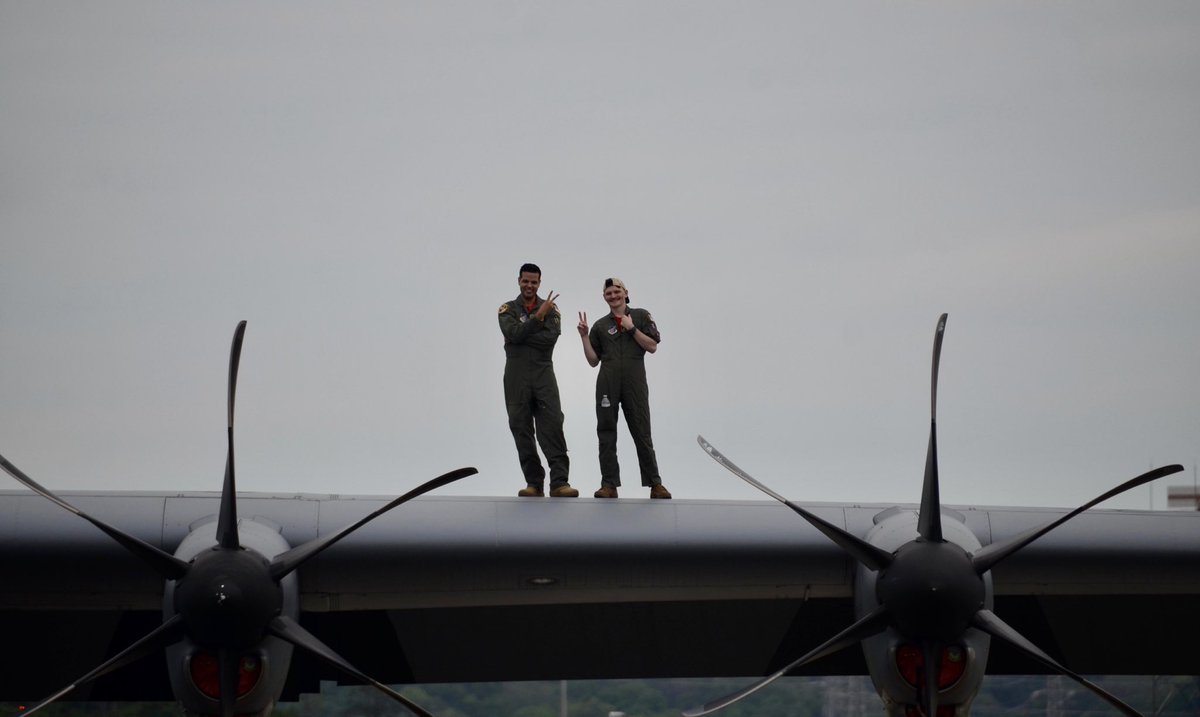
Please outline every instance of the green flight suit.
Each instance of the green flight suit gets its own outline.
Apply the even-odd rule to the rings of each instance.
[[[561,332],[561,316],[556,307],[542,322],[534,316],[543,302],[539,297],[532,311],[527,311],[522,298],[518,298],[500,306],[498,315],[506,356],[503,384],[509,424],[516,446],[522,471],[527,484],[543,486],[546,473],[537,454],[537,445],[541,447],[549,467],[551,488],[568,482],[569,462],[563,427],[564,418],[551,355]]]
[[[636,448],[643,487],[662,484],[652,440],[648,388],[644,361],[645,350],[637,344],[632,331],[621,331],[614,316],[610,313],[593,324],[589,333],[589,341],[600,360],[595,393],[600,466],[602,483],[616,487],[621,485],[617,449],[618,406],[622,407],[627,425]],[[627,308],[636,329],[658,342],[662,338],[648,310]]]

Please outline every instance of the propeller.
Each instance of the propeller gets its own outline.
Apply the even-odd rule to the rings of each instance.
[[[887,613],[882,607],[877,609],[778,671],[743,689],[697,708],[683,712],[684,717],[699,717],[724,708],[754,693],[795,669],[845,648],[881,632],[887,628]]]
[[[869,570],[877,573],[876,588],[878,607],[846,629],[778,671],[744,689],[684,713],[685,717],[697,717],[729,706],[805,664],[836,652],[890,628],[919,645],[924,662],[917,679],[918,710],[927,717],[936,716],[943,648],[958,643],[966,629],[975,628],[1009,644],[1052,669],[1076,681],[1130,717],[1140,714],[1123,701],[1054,660],[985,607],[986,589],[983,577],[997,563],[1096,504],[1146,483],[1183,470],[1181,465],[1160,466],[1120,485],[1054,521],[969,554],[956,544],[945,540],[942,529],[936,435],[936,413],[939,366],[947,315],[942,313],[936,327],[932,359],[931,424],[916,538],[890,553],[818,517],[781,496],[740,469],[700,435],[696,438],[702,449],[717,462],[754,487],[792,509]]]
[[[185,638],[217,653],[222,717],[233,717],[236,707],[239,664],[243,654],[270,634],[312,654],[350,676],[375,687],[419,717],[432,717],[427,711],[390,688],[364,674],[289,617],[281,614],[283,601],[281,580],[324,550],[377,517],[422,494],[478,472],[474,467],[459,468],[427,481],[355,523],[336,532],[285,551],[270,561],[255,551],[242,546],[238,533],[233,432],[237,375],[246,322],[242,320],[235,330],[230,358],[228,394],[227,458],[216,531],[217,544],[188,562],[90,516],[35,481],[1,455],[0,467],[17,481],[61,507],[92,523],[166,580],[175,580],[173,599],[175,614],[152,632],[26,712],[29,716],[80,686]]]

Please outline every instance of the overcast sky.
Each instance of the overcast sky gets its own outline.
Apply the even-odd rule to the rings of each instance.
[[[235,323],[249,320],[236,407],[239,487],[245,491],[396,494],[455,466],[481,469],[442,494],[512,496],[523,483],[505,417],[497,306],[516,296],[520,263],[541,264],[544,288],[560,292],[565,330],[555,354],[575,483],[587,497],[598,485],[592,370],[574,328],[579,310],[600,318],[604,277],[624,278],[634,305],[652,310],[664,341],[648,362],[655,444],[665,484],[680,498],[766,498],[717,466],[695,444],[699,432],[759,479],[796,501],[917,502],[928,430],[930,349],[937,315],[949,311],[939,395],[942,497],[949,504],[1076,506],[1152,465],[1181,462],[1188,471],[1109,506],[1164,506],[1166,483],[1191,484],[1200,441],[1200,4],[1193,2],[924,3],[664,2],[97,3],[0,0],[0,452],[51,489],[219,490],[224,461],[226,370]],[[625,425],[620,426],[626,496],[644,497]]]

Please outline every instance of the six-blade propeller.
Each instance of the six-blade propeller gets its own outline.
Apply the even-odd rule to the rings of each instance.
[[[144,562],[163,579],[175,581],[173,600],[175,614],[153,631],[63,689],[23,713],[29,716],[76,688],[185,638],[204,648],[213,650],[218,655],[221,716],[234,717],[241,654],[272,635],[317,657],[341,671],[380,690],[419,717],[432,717],[428,712],[394,690],[365,675],[287,615],[282,614],[283,597],[280,581],[316,555],[372,520],[411,499],[477,472],[473,467],[459,468],[422,484],[359,521],[332,534],[319,537],[269,559],[255,551],[244,547],[239,537],[234,466],[233,422],[237,375],[246,322],[242,320],[236,328],[231,349],[228,387],[227,460],[216,530],[216,545],[187,562],[86,514],[33,480],[1,455],[0,468],[27,487],[90,522]]]
[[[932,359],[931,424],[916,537],[891,554],[790,502],[741,470],[700,435],[697,442],[712,458],[746,482],[792,509],[867,569],[877,573],[876,590],[879,606],[833,637],[776,672],[735,693],[683,713],[687,717],[698,717],[731,705],[799,667],[892,628],[921,647],[925,679],[917,688],[920,712],[928,717],[938,714],[938,684],[943,648],[959,640],[971,626],[1007,643],[1050,668],[1073,679],[1127,715],[1136,716],[1138,712],[1118,698],[1055,661],[986,608],[983,575],[1002,560],[1063,523],[1104,500],[1154,480],[1184,470],[1179,464],[1161,467],[1145,473],[1109,491],[1051,523],[968,554],[963,548],[943,538],[940,502],[936,434],[936,413],[938,374],[947,315],[943,314],[937,323]]]

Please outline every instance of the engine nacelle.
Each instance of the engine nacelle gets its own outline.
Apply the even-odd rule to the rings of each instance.
[[[239,650],[239,676],[236,714],[263,717],[269,714],[283,691],[291,661],[293,645],[268,634],[248,641],[246,647]],[[188,716],[217,715],[221,713],[218,651],[190,638],[185,639],[166,648],[167,667],[173,694]],[[238,521],[240,542],[249,559],[267,561],[291,548],[282,535],[280,526],[262,517]],[[182,560],[198,562],[217,545],[217,516],[210,516],[194,522],[174,555]],[[279,614],[296,619],[299,610],[298,587],[295,572],[279,581]],[[177,614],[178,586],[175,581],[167,581],[164,593],[164,621]]]
[[[916,717],[919,713],[918,685],[922,685],[923,655],[920,646],[894,628],[864,640],[862,645],[870,677],[890,717]],[[962,717],[969,714],[971,702],[978,691],[985,672],[991,636],[973,628],[967,628],[961,637],[943,646],[939,684],[937,717]],[[919,538],[917,512],[895,507],[875,515],[874,525],[864,538],[867,542],[891,554]],[[966,526],[962,515],[944,506],[941,510],[943,538],[946,542],[957,546],[967,553],[972,553],[981,547],[979,540]],[[856,570],[854,596],[856,616],[861,618],[880,606],[877,596],[879,574],[859,564]],[[982,576],[984,606],[990,610],[993,602],[992,580],[989,573]]]

